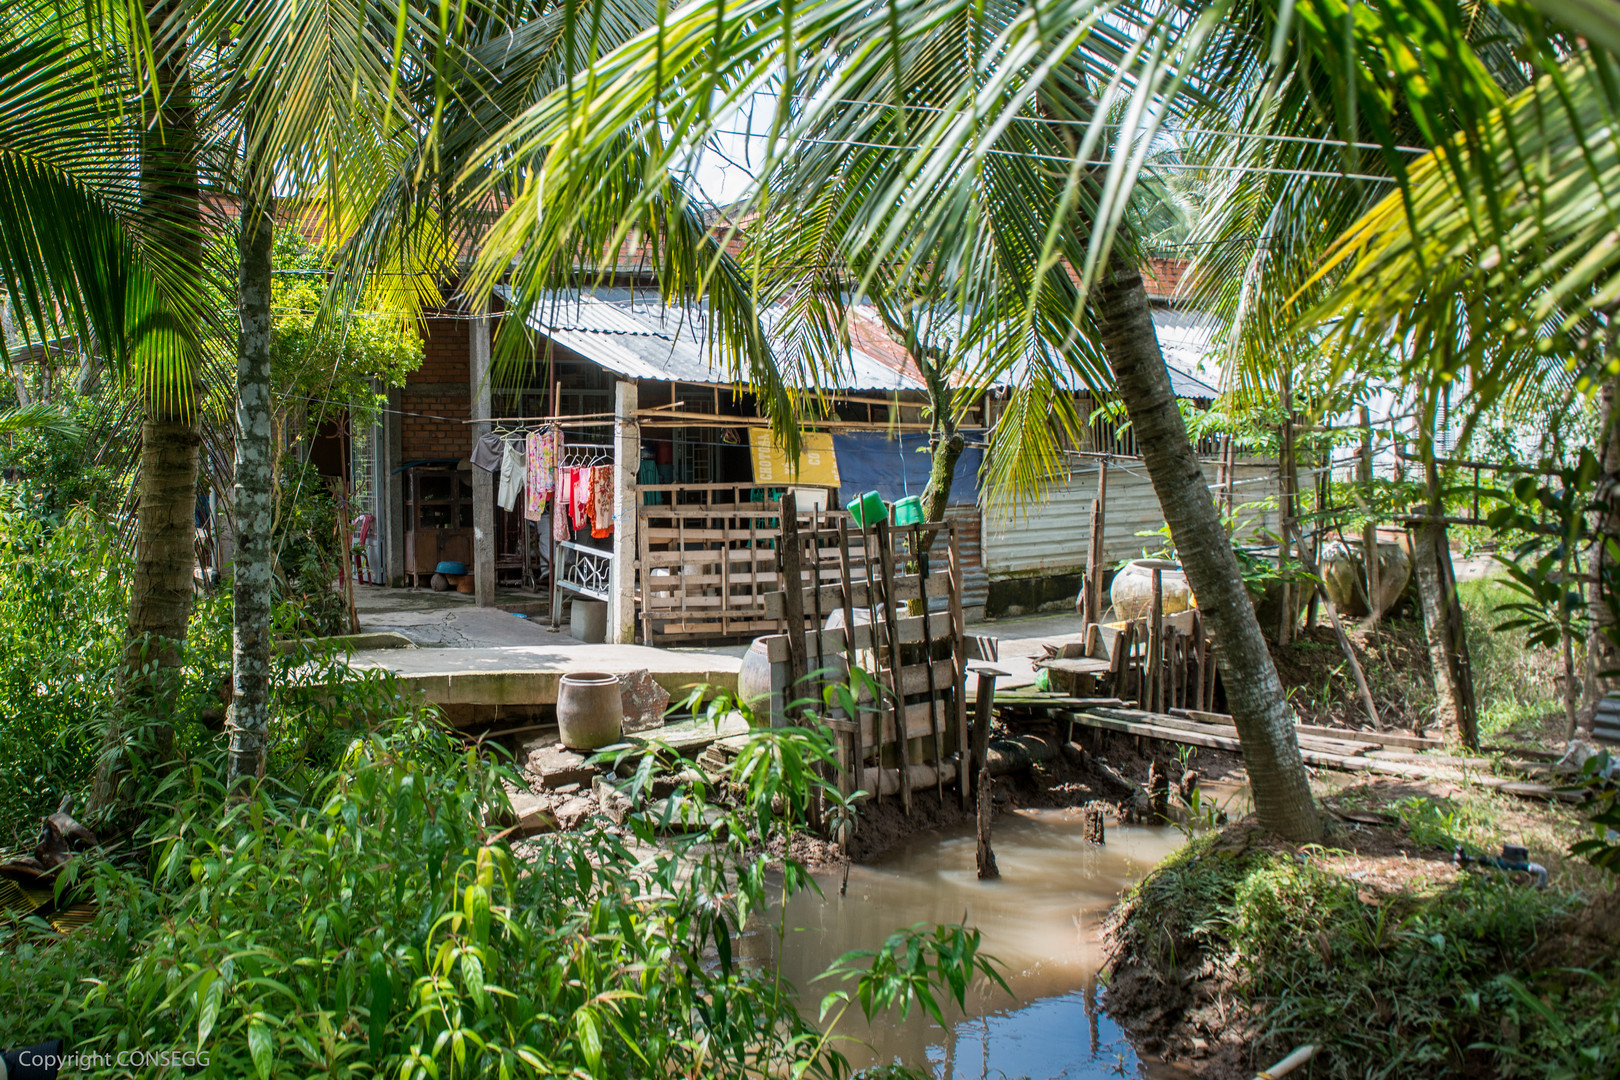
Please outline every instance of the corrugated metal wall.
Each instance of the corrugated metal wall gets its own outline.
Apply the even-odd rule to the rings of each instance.
[[[983,526],[983,560],[988,579],[1031,574],[1052,574],[1084,570],[1088,545],[1091,505],[1096,496],[1098,467],[1090,464],[1077,467],[1069,479],[1051,488],[1045,501],[1026,508],[1013,522],[985,519]],[[1163,516],[1144,467],[1139,461],[1110,463],[1109,469],[1103,557],[1106,564],[1140,556],[1144,548],[1154,551],[1163,543],[1159,538],[1135,535],[1163,527]],[[1235,502],[1239,507],[1275,496],[1277,488],[1275,463],[1256,461],[1238,464]],[[1239,510],[1241,537],[1254,537],[1277,526],[1274,508]],[[1217,474],[1218,463],[1204,462],[1205,474],[1213,481]]]
[[[989,574],[985,566],[981,541],[981,522],[978,508],[972,504],[947,507],[945,519],[956,523],[958,546],[963,566],[962,604],[965,618],[972,621],[983,618],[989,590]]]

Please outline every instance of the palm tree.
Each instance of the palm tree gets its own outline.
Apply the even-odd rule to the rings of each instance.
[[[109,729],[92,798],[93,814],[113,805],[132,713],[147,715],[154,761],[167,760],[171,734],[160,704],[168,673],[179,663],[191,598],[198,413],[196,395],[199,343],[213,325],[204,289],[197,282],[201,238],[189,85],[184,74],[183,19],[161,3],[146,6],[144,35],[124,33],[143,19],[123,20],[110,8],[71,17],[50,4],[10,5],[0,23],[0,172],[0,273],[7,292],[22,309],[24,331],[56,335],[60,323],[102,354],[113,371],[140,387],[143,412],[135,559],[119,713]]]
[[[773,5],[687,6],[597,64],[579,86],[548,98],[509,125],[485,152],[547,178],[524,188],[479,259],[487,281],[512,259],[550,260],[622,166],[625,131],[668,131],[665,169],[714,131],[713,114],[785,70],[772,164],[797,153],[800,135],[837,147],[888,149],[887,169],[829,154],[841,191],[832,244],[871,281],[882,273],[925,275],[944,266],[967,294],[979,277],[1021,260],[1032,268],[1014,321],[997,308],[972,317],[1023,334],[1058,306],[1067,316],[1067,348],[1047,361],[1062,367],[1086,352],[1075,343],[1094,340],[1107,360],[1190,579],[1216,635],[1261,819],[1270,829],[1299,840],[1316,840],[1321,829],[1299,755],[1291,714],[1175,400],[1155,335],[1142,278],[1115,240],[1144,151],[1131,130],[1142,114],[1128,112],[1112,163],[1092,161],[1105,132],[1096,103],[1121,84],[1161,94],[1179,82],[1172,65],[1213,26],[1202,18],[1169,34],[1157,19],[1122,28],[1123,5],[1070,2],[1039,13],[1017,5],[892,3],[878,8],[834,0],[798,9],[790,21]],[[1031,171],[1043,146],[1055,149],[1054,180],[1031,207],[1013,174],[998,184],[993,166],[1008,131],[1021,143],[1013,157]],[[909,109],[919,84],[926,114]],[[987,235],[995,241],[981,252],[969,245]],[[977,216],[981,229],[951,225]]]
[[[1607,239],[1620,224],[1620,164],[1611,138],[1591,135],[1607,129],[1620,109],[1616,88],[1615,15],[1612,8],[1547,3],[1544,8],[1567,19],[1567,31],[1517,13],[1498,39],[1518,43],[1512,63],[1491,66],[1505,93],[1478,96],[1482,104],[1457,125],[1440,104],[1416,102],[1413,115],[1433,135],[1434,150],[1413,162],[1399,187],[1368,203],[1320,256],[1301,329],[1331,325],[1328,341],[1349,365],[1390,350],[1390,342],[1401,342],[1402,372],[1430,390],[1419,403],[1431,426],[1438,388],[1461,382],[1474,416],[1493,405],[1540,392],[1543,384],[1577,381],[1613,400],[1620,375],[1609,334],[1620,259]],[[1587,647],[1598,671],[1620,668],[1609,598],[1608,544],[1600,542],[1591,551],[1593,633]],[[1417,532],[1420,546],[1444,551],[1439,480],[1431,444],[1421,439],[1430,522]],[[1620,478],[1620,448],[1610,409],[1600,415],[1604,443],[1599,456],[1609,474],[1606,491]],[[1466,662],[1466,643],[1436,643],[1430,633],[1438,684],[1458,658]],[[1610,507],[1601,515],[1600,532],[1620,537],[1620,511]]]

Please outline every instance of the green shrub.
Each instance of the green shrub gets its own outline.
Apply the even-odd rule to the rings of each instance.
[[[734,957],[733,941],[784,895],[811,882],[794,863],[773,878],[758,850],[766,839],[803,826],[792,817],[803,801],[779,797],[826,748],[819,733],[760,731],[746,750],[741,809],[720,809],[711,826],[679,841],[654,835],[673,803],[631,818],[629,838],[604,827],[510,844],[499,829],[513,775],[427,716],[353,737],[333,770],[301,792],[268,782],[252,800],[231,802],[201,763],[169,777],[155,798],[177,808],[145,841],[140,862],[87,866],[78,883],[101,899],[101,913],[81,939],[24,930],[8,944],[12,969],[0,992],[0,1044],[17,1045],[60,1036],[79,1054],[142,1047],[208,1051],[205,1069],[149,1069],[145,1075],[462,1077],[535,1076],[643,1077],[843,1074],[845,1063],[798,1008],[795,987]],[[937,1016],[977,972],[996,977],[971,931],[917,927],[898,933],[868,967],[847,956],[839,973],[856,980],[854,991],[835,990],[827,1005],[857,1000],[869,1010],[916,1004]],[[699,788],[680,804],[701,810],[707,794]]]
[[[1114,934],[1117,959],[1159,972],[1172,982],[1184,971],[1231,972],[1228,991],[1247,1004],[1263,1044],[1257,1056],[1279,1055],[1308,1042],[1325,1046],[1312,1075],[1348,1078],[1467,1075],[1609,1078],[1620,1061],[1620,988],[1605,971],[1543,972],[1532,970],[1532,956],[1548,928],[1581,905],[1578,897],[1552,889],[1535,891],[1495,873],[1463,873],[1450,883],[1382,893],[1320,863],[1320,848],[1299,853],[1268,847],[1234,847],[1229,838],[1197,838],[1152,871],[1127,898]],[[1485,824],[1474,811],[1431,800],[1411,799],[1394,805],[1415,842],[1448,846],[1460,839],[1484,836]]]

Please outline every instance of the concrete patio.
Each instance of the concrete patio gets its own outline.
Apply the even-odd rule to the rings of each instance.
[[[362,586],[355,591],[362,633],[398,635],[401,648],[360,648],[351,655],[351,667],[388,669],[432,702],[443,706],[524,707],[555,705],[561,675],[571,671],[602,671],[621,674],[645,668],[677,700],[699,684],[733,692],[745,645],[667,648],[614,644],[588,644],[571,637],[565,628],[552,631],[547,620],[526,618],[509,610],[476,607],[470,595]],[[1012,674],[1000,686],[1025,685],[1035,678],[1031,661],[1042,655],[1042,644],[1079,640],[1083,621],[1074,614],[1054,614],[974,624],[969,631],[999,638],[999,666]],[[529,593],[498,594],[497,602],[521,609],[535,599]]]

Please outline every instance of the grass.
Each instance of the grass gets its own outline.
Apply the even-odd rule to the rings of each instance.
[[[1444,796],[1399,785],[1368,785],[1341,793],[1335,805],[1391,812],[1399,823],[1391,828],[1344,827],[1329,844],[1299,849],[1280,844],[1245,822],[1197,839],[1163,863],[1128,896],[1110,928],[1116,990],[1110,1008],[1145,1015],[1168,1008],[1160,1032],[1172,1053],[1203,1043],[1224,1044],[1229,1075],[1247,1074],[1306,1042],[1325,1046],[1310,1075],[1348,1078],[1452,1076],[1613,1077],[1620,1068],[1620,970],[1611,950],[1564,946],[1581,939],[1567,928],[1604,910],[1614,881],[1590,866],[1561,856],[1582,825],[1569,810],[1518,803],[1472,790]],[[1525,843],[1552,872],[1553,886],[1539,891],[1500,872],[1458,872],[1444,856],[1457,844],[1492,852],[1504,842]]]
[[[1523,631],[1500,632],[1494,627],[1506,617],[1495,614],[1494,608],[1519,597],[1499,581],[1485,578],[1459,583],[1458,593],[1462,605],[1480,715],[1481,737],[1487,740],[1513,736],[1549,743],[1563,741],[1562,660],[1554,651],[1528,647]],[[1584,652],[1577,643],[1575,658],[1577,676],[1583,662]]]

